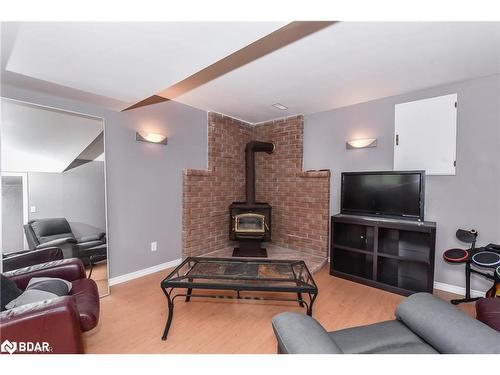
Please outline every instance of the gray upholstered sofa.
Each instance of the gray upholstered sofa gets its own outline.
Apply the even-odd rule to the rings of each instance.
[[[314,319],[305,315],[289,312],[282,313],[274,317],[272,323],[278,343],[278,353],[295,354],[351,354],[355,353],[396,354],[400,353],[409,354],[450,353],[458,354],[481,353],[500,353],[500,333],[466,314],[454,306],[428,293],[417,293],[405,299],[396,309],[396,319],[366,326],[350,328],[332,332],[328,332]]]

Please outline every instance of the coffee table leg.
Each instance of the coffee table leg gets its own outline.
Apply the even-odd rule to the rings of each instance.
[[[314,302],[317,296],[317,294],[312,294],[314,295],[310,296],[310,301],[309,305],[307,309],[307,315],[312,316],[312,310]]]
[[[297,293],[299,305],[301,307],[305,306],[304,305],[302,301],[302,295],[299,291],[299,293]]]
[[[173,302],[170,297],[166,289],[162,288],[163,291],[167,299],[168,311],[168,315],[167,320],[162,338],[164,342],[167,338],[168,333],[170,328],[173,316]]]
[[[188,288],[187,291],[186,295],[185,302],[189,302],[190,300],[191,295],[192,291],[192,288]],[[190,284],[193,280],[192,278],[188,278],[188,282],[190,282]]]
[[[190,300],[191,295],[192,291],[192,288],[188,288],[187,290],[187,294],[185,300],[185,302],[189,302]]]

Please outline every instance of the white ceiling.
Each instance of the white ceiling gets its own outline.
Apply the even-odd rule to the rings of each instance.
[[[337,23],[229,73],[181,96],[174,100],[196,107],[216,111],[254,123],[294,114],[305,114],[318,112],[460,80],[500,73],[500,23],[462,23]],[[286,112],[271,106],[275,103],[280,103],[290,108]]]
[[[5,67],[7,71],[129,103],[133,103],[155,94],[213,63],[277,29],[287,23],[273,23],[183,22],[143,23],[139,22],[123,23],[106,22],[94,23],[66,23],[62,22],[6,24],[7,33],[14,39]]]
[[[1,148],[1,171],[20,172],[54,172],[61,173],[103,130],[102,120],[32,105],[11,100],[2,99]]]
[[[308,114],[417,90],[447,83],[500,73],[500,23],[455,22],[423,23],[366,23],[340,22],[267,55],[188,92],[174,100],[202,109],[219,112],[254,123],[299,113]],[[4,25],[7,37],[2,46],[4,66],[8,73],[31,79],[21,82],[25,87],[43,81],[127,103],[139,101],[164,89],[284,25],[285,23],[23,23]],[[271,106],[275,103],[281,103],[290,108],[284,112]]]

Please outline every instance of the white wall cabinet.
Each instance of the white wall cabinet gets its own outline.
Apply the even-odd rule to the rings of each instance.
[[[394,170],[425,170],[427,175],[455,175],[457,118],[457,94],[442,96],[395,105]]]

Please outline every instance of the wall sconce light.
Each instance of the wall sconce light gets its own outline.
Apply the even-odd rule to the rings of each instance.
[[[167,144],[168,138],[164,135],[156,133],[142,132],[136,132],[136,141],[137,141],[160,144],[165,145]]]
[[[376,147],[377,145],[377,139],[375,138],[371,138],[369,139],[360,139],[350,140],[346,142],[346,149],[352,149],[369,148]]]

